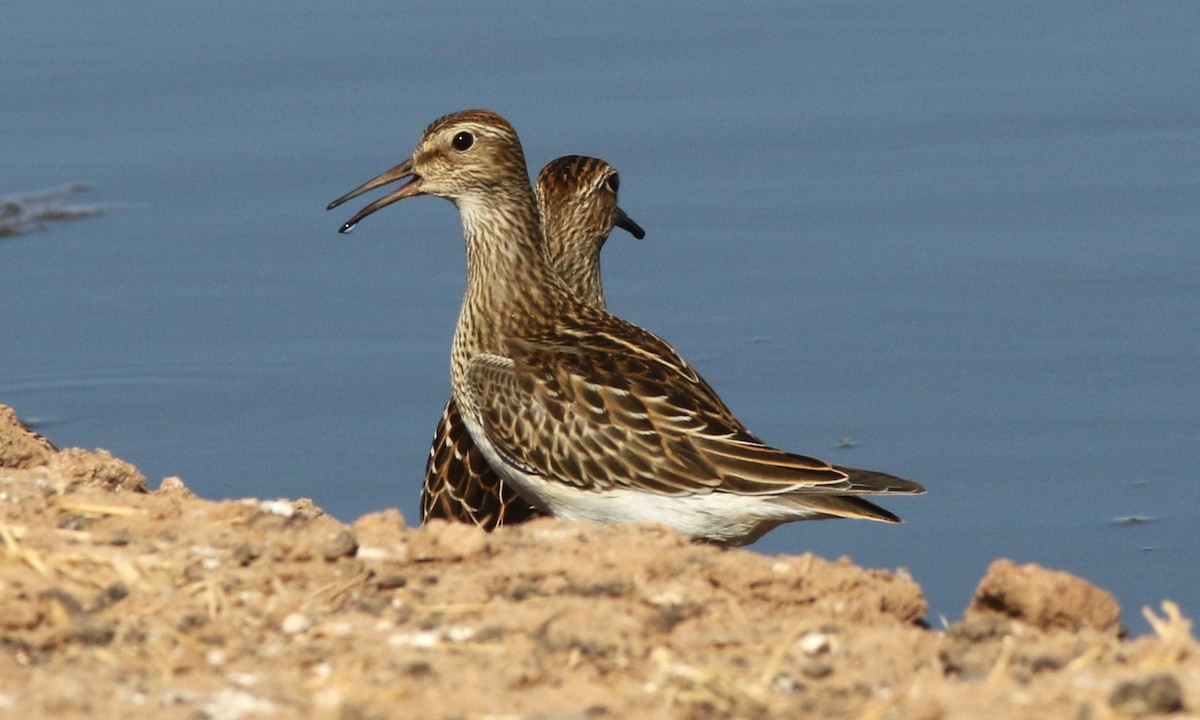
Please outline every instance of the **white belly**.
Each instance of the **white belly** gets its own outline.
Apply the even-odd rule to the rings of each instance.
[[[669,525],[688,538],[735,546],[750,543],[781,523],[825,516],[818,512],[806,513],[796,507],[773,503],[769,496],[749,496],[717,491],[684,495],[663,495],[644,490],[623,488],[600,491],[583,490],[551,478],[529,473],[506,462],[487,439],[473,412],[460,401],[463,419],[477,446],[492,467],[527,500],[543,511],[563,520],[580,520],[605,523],[657,522]]]

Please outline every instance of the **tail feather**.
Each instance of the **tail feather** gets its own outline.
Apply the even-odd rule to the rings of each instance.
[[[899,517],[887,510],[859,496],[816,495],[808,494],[781,495],[772,499],[773,503],[806,511],[819,513],[823,516],[811,519],[826,519],[839,518],[872,520],[891,523],[903,523]]]

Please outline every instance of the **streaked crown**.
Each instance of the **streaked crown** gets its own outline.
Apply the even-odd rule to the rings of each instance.
[[[521,143],[512,125],[500,115],[488,110],[475,109],[451,113],[436,120],[427,127],[412,156],[414,172],[422,178],[421,187],[423,192],[452,198],[480,190],[492,192],[499,188],[528,186],[528,174]]]
[[[536,188],[539,210],[551,257],[567,252],[576,252],[584,249],[563,246],[568,243],[583,243],[593,245],[589,250],[599,251],[615,223],[618,199],[619,176],[616,169],[601,159],[579,156],[563,156],[552,161],[539,172]]]

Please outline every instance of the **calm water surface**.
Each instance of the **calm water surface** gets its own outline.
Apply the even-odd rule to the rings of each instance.
[[[1192,4],[1018,3],[978,10],[956,5],[702,4],[677,12],[624,3],[565,9],[558,4],[392,3],[119,4],[13,2],[0,25],[0,196],[82,182],[110,213],[0,243],[0,397],[64,446],[106,447],[156,478],[177,474],[205,497],[309,496],[340,519],[395,505],[413,522],[428,439],[449,389],[446,360],[464,277],[459,218],[449,202],[415,199],[373,216],[348,238],[335,232],[357,205],[326,214],[325,203],[406,157],[430,119],[475,105],[500,110],[519,128],[533,169],[565,152],[601,155],[622,170],[622,205],[650,233],[642,243],[616,234],[604,257],[612,309],[673,341],[760,436],[791,449],[923,480],[930,494],[888,503],[908,524],[804,523],[776,530],[755,547],[764,552],[847,554],[867,566],[907,566],[928,593],[934,616],[959,617],[986,565],[999,555],[1071,570],[1115,592],[1135,630],[1141,605],[1173,597],[1194,617],[1200,592],[1200,283],[1200,7]],[[1146,525],[1113,525],[1123,515],[1152,518]]]

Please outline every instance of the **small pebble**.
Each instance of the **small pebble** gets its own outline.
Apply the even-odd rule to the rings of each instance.
[[[255,686],[260,680],[260,676],[255,673],[239,672],[231,672],[226,675],[226,679],[232,684],[240,687],[247,688]]]
[[[815,655],[829,651],[831,647],[831,639],[826,633],[814,632],[805,635],[799,642],[800,649],[807,655]]]
[[[445,629],[445,637],[452,642],[464,642],[474,637],[476,632],[474,628],[466,626],[452,626]]]
[[[1172,675],[1165,673],[1155,673],[1138,680],[1128,680],[1117,685],[1109,696],[1108,703],[1113,709],[1136,716],[1177,712],[1183,708],[1183,692],[1179,681]]]
[[[358,548],[358,543],[354,533],[347,530],[343,530],[335,533],[324,541],[321,550],[322,557],[327,561],[332,562],[342,557],[353,556]]]
[[[286,634],[296,634],[301,633],[309,629],[312,625],[312,620],[306,616],[298,612],[294,612],[285,617],[281,624],[281,630]]]
[[[170,476],[163,479],[160,484],[159,491],[167,494],[176,493],[183,493],[190,494],[190,490],[186,486],[184,482],[180,477],[174,476]]]
[[[274,514],[287,518],[293,517],[295,509],[291,502],[282,499],[270,500],[259,502],[259,508],[262,512]]]
[[[390,646],[397,647],[406,647],[431,648],[437,645],[440,640],[438,633],[431,631],[420,631],[408,633],[397,633],[392,635],[387,639]]]

